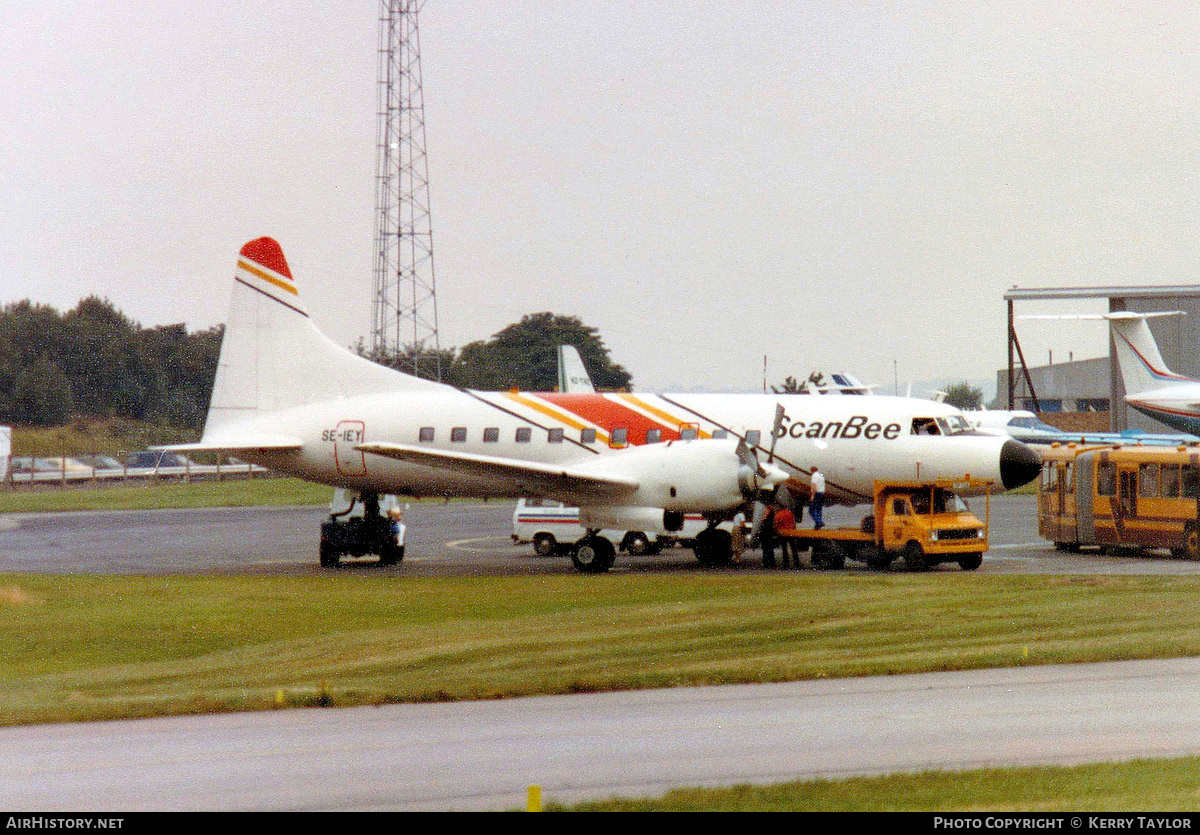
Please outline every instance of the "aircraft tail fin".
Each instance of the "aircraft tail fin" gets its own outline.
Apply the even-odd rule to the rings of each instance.
[[[1117,358],[1127,395],[1132,395],[1189,379],[1170,370],[1165,363],[1147,321],[1149,316],[1182,315],[1182,312],[1147,314],[1128,312],[1118,312],[1105,315],[1111,327]]]
[[[571,345],[558,345],[558,361],[559,391],[571,393],[593,393],[595,389],[577,348]]]
[[[1074,314],[1028,315],[1019,318],[1027,319],[1080,320],[1105,320],[1109,322],[1119,366],[1127,396],[1159,388],[1175,382],[1190,381],[1188,377],[1174,373],[1167,367],[1148,323],[1149,318],[1186,315],[1181,311],[1148,312],[1117,311],[1104,314]]]
[[[229,318],[226,324],[204,435],[204,443],[234,442],[246,432],[247,422],[266,414],[322,400],[379,392],[438,389],[442,384],[424,380],[378,365],[330,341],[311,321],[279,243],[267,237],[248,242],[240,250],[235,271]]]

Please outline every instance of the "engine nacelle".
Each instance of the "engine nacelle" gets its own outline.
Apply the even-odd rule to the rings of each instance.
[[[739,454],[738,442],[732,439],[672,441],[635,447],[600,456],[596,461],[576,468],[577,472],[635,478],[640,486],[627,500],[627,505],[657,509],[660,526],[662,511],[725,511],[743,504],[754,497],[758,484],[755,462]]]

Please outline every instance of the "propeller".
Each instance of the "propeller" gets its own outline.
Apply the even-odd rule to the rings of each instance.
[[[739,443],[738,452],[745,465],[753,460],[755,477],[753,483],[753,504],[751,519],[750,541],[756,541],[766,516],[767,502],[780,502],[791,508],[795,505],[790,494],[785,485],[790,476],[786,471],[774,464],[774,449],[781,432],[785,412],[782,404],[777,404],[768,455],[767,463],[759,462],[755,451],[746,444],[744,440]]]

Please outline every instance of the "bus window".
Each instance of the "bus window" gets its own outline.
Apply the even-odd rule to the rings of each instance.
[[[1116,496],[1116,467],[1115,463],[1109,462],[1101,462],[1097,468],[1096,493],[1102,496]]]
[[[1061,477],[1064,483],[1067,492],[1073,492],[1074,488],[1074,467],[1073,462],[1069,461],[1065,464],[1065,468]]]
[[[1057,487],[1057,468],[1055,463],[1051,461],[1043,462],[1041,484],[1042,492],[1049,493],[1054,492]]]
[[[1157,497],[1159,490],[1158,486],[1159,480],[1159,463],[1143,463],[1139,465],[1139,481],[1138,490],[1139,496],[1150,498]]]
[[[1186,465],[1182,467],[1181,478],[1181,490],[1183,498],[1196,498],[1200,497],[1200,468],[1195,465]]]
[[[1161,495],[1165,498],[1178,498],[1180,494],[1180,465],[1176,464],[1163,464],[1161,470],[1160,479]]]

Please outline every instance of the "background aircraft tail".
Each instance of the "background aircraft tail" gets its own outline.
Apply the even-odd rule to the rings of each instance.
[[[270,238],[260,238],[242,246],[236,265],[230,311],[224,334],[203,442],[243,446],[234,442],[248,420],[260,415],[323,400],[380,392],[435,390],[443,386],[378,365],[330,341],[311,321],[278,242]]]
[[[1134,395],[1141,392],[1160,388],[1164,385],[1190,379],[1172,372],[1167,368],[1147,321],[1150,316],[1182,315],[1182,312],[1157,313],[1151,314],[1127,312],[1115,312],[1103,316],[1109,321],[1117,354],[1117,359],[1127,395]]]

